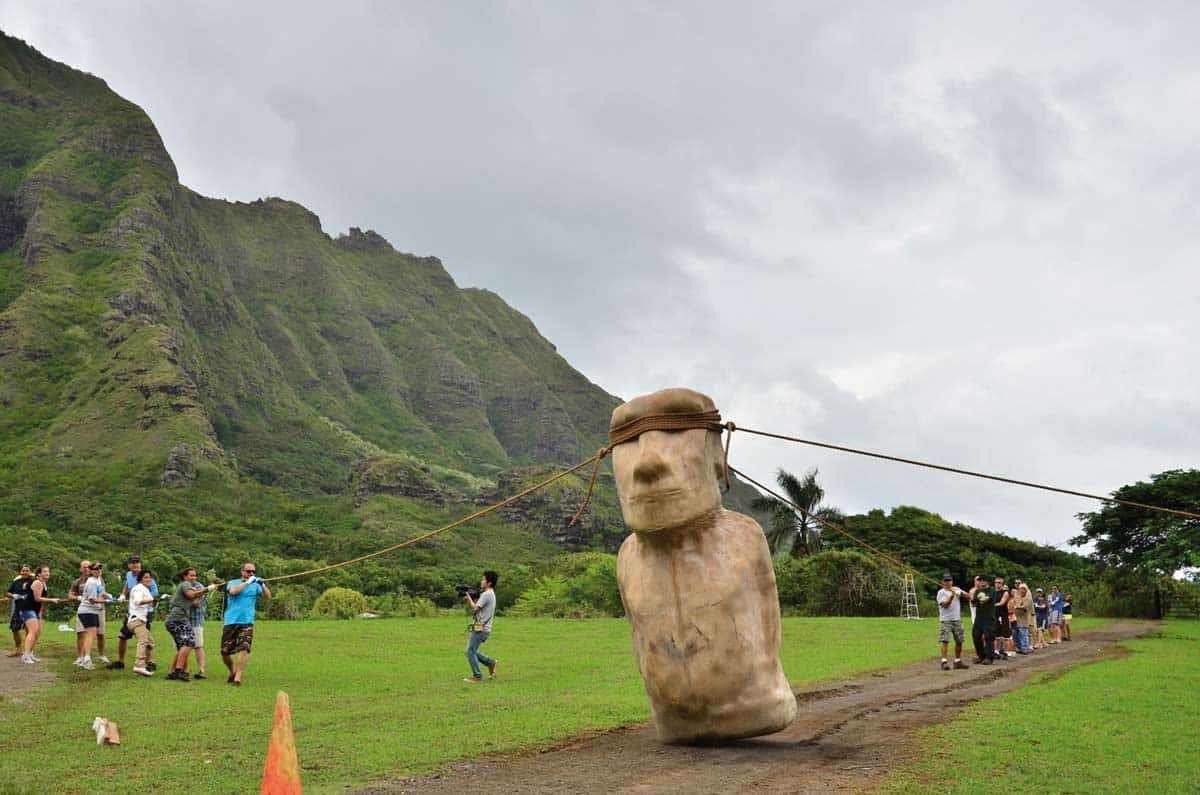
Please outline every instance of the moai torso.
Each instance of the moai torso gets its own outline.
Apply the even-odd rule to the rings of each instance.
[[[796,716],[796,701],[779,663],[780,615],[770,552],[760,526],[747,516],[721,509],[688,526],[646,534],[633,533],[621,547],[618,560],[618,577],[626,612],[630,621],[639,666],[661,740],[684,744],[755,736],[783,730]]]

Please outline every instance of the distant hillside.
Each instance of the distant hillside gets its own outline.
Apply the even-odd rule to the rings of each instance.
[[[0,537],[0,566],[45,559],[62,568],[73,558],[143,551],[159,569],[191,563],[222,568],[251,553],[276,570],[357,555],[450,521],[563,464],[581,461],[605,443],[614,397],[572,368],[526,318],[490,291],[459,288],[438,259],[401,253],[376,233],[355,228],[331,238],[305,207],[277,198],[237,203],[206,198],[182,186],[157,130],[142,109],[114,94],[102,80],[49,60],[21,41],[0,34]],[[381,562],[316,580],[305,588],[342,581],[379,592],[397,585],[432,595],[485,562],[513,566],[545,560],[563,549],[615,549],[625,533],[609,474],[579,526],[564,527],[586,490],[586,472],[520,507]],[[736,483],[729,504],[745,506],[747,486]]]

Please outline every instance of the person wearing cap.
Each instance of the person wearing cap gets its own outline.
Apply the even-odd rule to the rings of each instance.
[[[84,559],[80,564],[80,575],[70,586],[67,597],[68,601],[79,601],[83,607],[83,590],[88,581],[93,575],[93,567],[98,575],[102,570],[102,564]],[[99,625],[95,633],[96,643],[98,650],[97,661],[103,664],[107,664],[111,661],[105,655],[106,610],[102,606],[99,612]],[[84,643],[87,629],[80,617],[78,610],[75,623],[77,655],[74,665],[80,665],[84,658]]]
[[[78,652],[79,656],[75,664],[86,670],[92,670],[94,666],[91,657],[91,648],[97,637],[100,637],[100,661],[107,662],[103,655],[103,636],[99,634],[108,597],[102,577],[102,564],[98,562],[88,562],[88,577],[78,587],[75,598],[79,603],[76,619],[78,625],[83,628],[83,633],[76,633],[80,643]]]
[[[955,643],[954,669],[965,669],[969,667],[962,661],[961,656],[965,635],[961,618],[961,606],[960,599],[965,593],[954,585],[952,575],[948,572],[942,576],[942,587],[936,595],[939,611],[939,639],[941,646],[941,670],[951,670],[951,665],[947,657],[949,640],[952,635]]]
[[[1035,595],[1033,601],[1033,605],[1036,618],[1036,632],[1034,649],[1042,648],[1047,645],[1045,634],[1048,616],[1049,608],[1044,592],[1042,588],[1036,588]]]
[[[1051,643],[1058,643],[1061,641],[1062,607],[1064,597],[1058,586],[1053,584],[1047,599],[1049,609],[1048,614],[1048,624],[1052,638]]]
[[[123,602],[128,598],[133,588],[140,583],[142,566],[141,560],[138,555],[132,555],[127,562],[127,570],[123,587],[118,601]],[[118,636],[118,660],[109,664],[109,669],[123,669],[128,640],[136,636],[128,623],[128,611],[126,611],[126,617]],[[149,632],[153,614],[153,602],[144,612],[144,621],[147,632]],[[148,585],[148,590],[154,599],[158,599],[159,593],[156,580],[152,577]],[[151,659],[148,663],[148,670],[152,672],[156,669],[156,663]]]
[[[993,641],[995,634],[995,597],[985,574],[975,576],[975,583],[968,595],[976,610],[972,628],[972,636],[978,662],[984,665],[991,665],[993,661]]]

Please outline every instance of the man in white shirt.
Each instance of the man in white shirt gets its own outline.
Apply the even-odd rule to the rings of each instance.
[[[951,666],[947,657],[949,639],[952,635],[955,642],[955,654],[953,668],[958,669],[969,668],[961,659],[961,652],[965,637],[961,616],[960,598],[963,594],[962,590],[953,585],[953,576],[947,572],[942,579],[942,587],[938,592],[936,597],[938,604],[940,625],[939,630],[939,638],[941,646],[941,670],[950,670]]]

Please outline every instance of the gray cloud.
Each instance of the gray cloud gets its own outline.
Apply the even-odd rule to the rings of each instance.
[[[206,194],[241,199],[283,194],[314,209],[332,234],[352,224],[378,229],[400,249],[439,255],[460,283],[490,287],[527,314],[576,366],[611,391],[626,395],[683,383],[708,391],[737,422],[1102,493],[1166,468],[1196,466],[1200,440],[1197,236],[1200,121],[1191,112],[1200,63],[1191,37],[1200,9],[1190,4],[867,5],[551,4],[348,3],[320,13],[291,4],[87,5],[0,1],[4,28],[54,57],[102,76],[154,117],[186,183]],[[819,465],[831,500],[849,511],[914,503],[977,525],[1058,544],[1071,536],[1087,503],[738,436],[734,454],[755,475]]]

